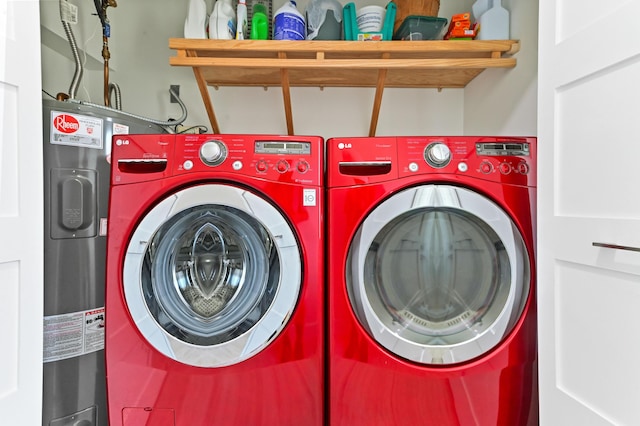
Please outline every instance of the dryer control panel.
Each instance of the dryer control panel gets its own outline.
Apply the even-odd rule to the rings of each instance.
[[[329,186],[338,186],[382,182],[412,176],[431,175],[466,176],[508,184],[527,186],[536,186],[536,138],[530,137],[420,136],[412,137],[393,137],[334,138],[327,141],[328,161],[330,165]]]
[[[535,138],[511,137],[472,137],[468,136],[458,137],[446,136],[448,137],[397,137],[397,147],[400,177],[418,174],[427,174],[440,173],[474,177],[509,184],[528,186],[535,186],[535,168],[531,166],[535,163]]]

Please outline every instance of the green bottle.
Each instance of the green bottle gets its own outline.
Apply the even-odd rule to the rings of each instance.
[[[268,40],[268,22],[267,13],[265,5],[260,3],[253,4],[251,25],[250,32],[250,38],[256,40]]]

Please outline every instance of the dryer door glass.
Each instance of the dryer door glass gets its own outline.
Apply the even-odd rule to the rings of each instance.
[[[390,350],[410,360],[431,364],[452,364],[475,358],[499,344],[514,327],[521,315],[529,293],[529,273],[528,256],[520,233],[506,214],[487,198],[466,189],[443,185],[427,185],[404,191],[390,198],[373,211],[359,229],[350,252],[348,278],[350,298],[359,318],[375,339]]]
[[[295,306],[300,287],[301,259],[296,239],[290,226],[280,212],[265,200],[245,190],[223,185],[204,185],[183,190],[159,203],[145,216],[133,234],[125,259],[123,282],[127,304],[138,327],[149,343],[168,356],[187,364],[208,367],[230,365],[251,357],[268,345],[281,331]]]

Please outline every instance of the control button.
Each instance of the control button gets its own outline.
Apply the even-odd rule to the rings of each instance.
[[[506,175],[512,172],[512,168],[511,164],[505,162],[500,164],[499,169],[500,173]]]
[[[435,168],[442,168],[449,164],[451,157],[451,152],[448,146],[440,142],[436,142],[429,145],[425,148],[424,154],[424,158],[427,163],[431,166]]]
[[[468,166],[467,163],[464,162],[460,162],[458,165],[458,170],[461,172],[466,172],[468,170]]]
[[[259,172],[266,172],[268,168],[267,162],[263,160],[259,160],[256,164],[256,170]]]
[[[233,162],[232,166],[233,170],[235,170],[237,171],[242,169],[243,167],[243,163],[239,160],[237,160]]]
[[[200,157],[202,161],[206,164],[210,166],[217,166],[221,164],[226,158],[227,154],[227,149],[225,145],[222,141],[216,140],[211,140],[213,141],[208,141],[203,144],[200,149]]]
[[[530,169],[528,164],[524,161],[523,161],[519,163],[516,170],[517,172],[524,175],[528,174]]]
[[[280,173],[285,173],[289,168],[289,163],[285,160],[280,160],[276,165],[276,170]]]
[[[493,166],[490,162],[485,160],[486,161],[482,161],[479,168],[481,173],[486,174],[493,172]]]
[[[309,169],[309,164],[307,161],[303,160],[302,160],[297,163],[297,168],[298,172],[302,173],[306,173]]]
[[[409,171],[413,172],[417,172],[419,169],[419,165],[417,163],[413,162],[411,162],[408,167]]]
[[[184,170],[190,170],[192,169],[194,165],[192,161],[190,160],[186,160],[183,164],[183,165]]]

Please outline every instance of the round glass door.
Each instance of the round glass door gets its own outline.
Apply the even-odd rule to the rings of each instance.
[[[281,213],[265,200],[245,190],[223,185],[203,185],[182,190],[159,203],[145,216],[133,233],[125,258],[123,279],[126,300],[135,323],[145,338],[158,350],[167,356],[189,365],[215,367],[238,363],[258,353],[268,345],[284,327],[295,306],[300,287],[301,271],[300,252],[292,230]]]
[[[528,296],[530,283],[528,255],[519,231],[505,212],[487,198],[467,189],[445,185],[426,185],[400,192],[379,205],[364,221],[357,232],[349,252],[347,278],[349,297],[360,322],[374,339],[388,350],[406,359],[425,364],[455,364],[475,358],[489,351],[506,337],[520,318]]]

